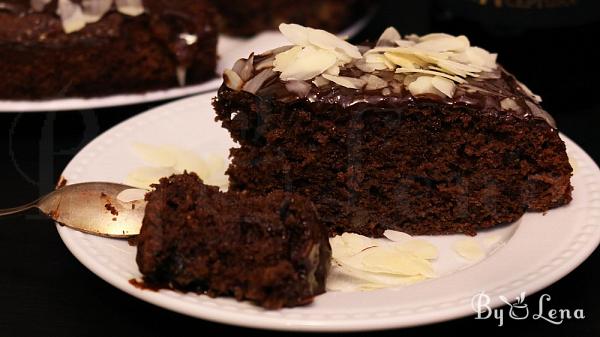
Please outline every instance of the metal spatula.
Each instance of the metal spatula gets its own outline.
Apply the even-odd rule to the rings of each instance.
[[[148,191],[125,185],[106,182],[90,182],[64,186],[31,203],[18,207],[7,209],[0,209],[0,216],[18,213],[32,208],[36,208],[60,224],[82,232],[101,236],[117,238],[127,238],[139,234],[146,204],[142,197]]]

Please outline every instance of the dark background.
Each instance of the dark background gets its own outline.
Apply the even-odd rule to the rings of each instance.
[[[561,0],[531,1],[450,1],[385,1],[368,26],[355,40],[375,39],[386,26],[394,25],[403,33],[441,31],[469,36],[472,43],[500,54],[499,61],[544,99],[543,105],[557,120],[560,130],[584,148],[596,161],[600,161],[600,107],[598,96],[600,74],[595,51],[600,31],[600,6],[594,1]],[[281,334],[226,326],[187,317],[156,307],[125,294],[101,280],[80,264],[65,247],[51,222],[33,212],[0,219],[0,336],[151,336],[217,333],[233,333],[251,336]],[[157,104],[80,111],[16,114],[0,113],[0,171],[2,178],[0,207],[9,207],[28,202],[51,190],[62,170],[77,151],[96,136],[118,123]],[[557,326],[541,320],[516,321],[507,319],[504,327],[498,327],[495,320],[476,320],[472,317],[422,327],[373,333],[388,336],[447,335],[477,333],[486,336],[600,336],[600,298],[598,290],[600,253],[597,249],[580,267],[558,282],[542,291],[552,296],[550,304],[553,308],[584,309],[585,320],[571,320]],[[528,296],[526,303],[536,308],[540,293]]]

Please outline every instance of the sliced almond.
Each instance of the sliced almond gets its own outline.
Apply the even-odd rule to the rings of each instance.
[[[255,70],[258,71],[268,68],[273,68],[275,59],[275,56],[271,56],[261,61],[255,65]]]
[[[336,76],[339,75],[340,71],[340,70],[339,66],[335,65],[326,70],[325,73],[327,74]]]
[[[519,105],[517,104],[515,100],[509,97],[505,98],[500,101],[500,105],[503,110],[509,110],[520,111],[521,109]]]
[[[307,28],[297,24],[291,24],[281,23],[279,27],[280,32],[292,43],[298,46],[309,46],[308,34],[308,30]]]
[[[436,63],[440,68],[445,69],[455,74],[463,77],[470,73],[476,73],[482,70],[480,68],[465,64],[449,60],[441,60]]]
[[[355,65],[358,69],[364,72],[369,73],[376,72],[374,71],[381,70],[387,70],[388,66],[384,63],[366,63],[363,59],[356,61]]]
[[[463,35],[455,37],[453,36],[448,36],[436,38],[435,39],[423,40],[415,45],[414,48],[432,52],[455,51],[462,51],[470,46],[469,40]]]
[[[225,85],[229,88],[237,91],[241,90],[244,83],[240,77],[237,73],[229,69],[225,69],[223,74],[224,80]]]
[[[283,46],[272,49],[265,51],[260,54],[261,56],[272,55],[276,55],[284,52],[294,47],[293,45],[285,45],[287,46]]]
[[[320,48],[342,52],[351,58],[357,59],[363,57],[357,47],[324,30],[320,30],[316,29],[308,28],[308,41],[312,44]]]
[[[290,81],[287,81],[285,84],[287,90],[296,94],[297,96],[302,98],[307,96],[310,91],[311,87],[312,86],[308,83],[304,81],[299,81],[294,80]]]
[[[420,76],[414,81],[408,85],[408,89],[411,93],[411,94],[415,96],[425,94],[434,94],[442,97],[445,95],[433,86],[432,82],[433,76]]]
[[[450,75],[439,71],[428,70],[424,69],[414,69],[398,68],[397,70],[396,68],[396,73],[418,73],[427,74],[431,75],[444,77],[459,83],[463,83],[466,81],[465,80],[457,76]]]
[[[401,40],[401,36],[399,32],[393,27],[388,27],[388,28],[384,30],[384,31],[379,38],[376,44],[376,46],[393,46],[395,41]]]
[[[60,16],[63,29],[64,32],[68,34],[80,30],[84,28],[86,24],[86,20],[83,14],[82,9],[78,4],[74,3],[69,0],[59,0],[57,6],[57,14]]]
[[[173,174],[177,173],[174,168],[170,167],[140,167],[128,173],[125,179],[124,183],[130,186],[139,188],[144,189],[149,189],[151,184],[159,183],[160,178],[169,176]]]
[[[353,256],[370,247],[376,246],[377,242],[374,240],[361,235],[346,232],[341,235],[336,236],[330,239],[330,244],[332,248],[332,257],[336,259],[340,259],[349,256]]]
[[[384,247],[378,246],[363,251],[358,255],[342,260],[342,262],[352,267],[369,272],[408,276],[416,276],[423,275],[429,277],[435,276],[432,266],[427,260],[418,258],[408,253]]]
[[[467,238],[456,241],[453,246],[454,251],[464,258],[471,261],[476,261],[481,259],[485,257],[485,253],[483,249],[477,240],[473,238]]]
[[[411,47],[415,45],[416,44],[414,41],[406,40],[397,40],[395,41],[394,41],[396,46],[401,47]]]
[[[413,255],[418,258],[429,260],[437,259],[438,255],[438,251],[437,247],[426,241],[421,239],[410,239],[399,243],[395,243],[391,245],[394,249]]]
[[[519,81],[517,81],[517,83],[522,90],[530,97],[532,98],[538,103],[542,102],[542,100],[541,96],[535,94],[523,83]]]
[[[450,80],[446,78],[438,76],[436,76],[432,78],[431,82],[434,87],[451,99],[454,95],[454,91],[455,93],[456,86],[453,81]]]
[[[239,75],[241,74],[241,72],[245,65],[247,61],[247,59],[241,58],[236,61],[231,69],[233,71]]]
[[[393,93],[397,94],[401,94],[403,90],[403,83],[396,80],[393,80],[389,82],[389,85]]]
[[[377,67],[377,70],[381,70],[386,69],[392,70],[396,68],[396,67],[393,62],[392,62],[383,55],[381,54],[367,54],[369,55],[365,55],[364,59],[367,64],[375,65],[379,65],[382,64],[386,66],[384,67]]]
[[[149,191],[148,189],[130,188],[132,189],[126,189],[121,191],[117,196],[117,200],[124,203],[128,203],[139,200],[144,200],[145,196]]]
[[[142,2],[142,0],[115,0],[115,4],[117,8],[118,11],[124,14],[131,16],[137,16],[143,14],[145,10],[144,9]]]
[[[403,78],[403,82],[404,86],[407,86],[414,81],[420,76],[416,74],[408,74]]]
[[[454,36],[446,33],[430,33],[416,38],[420,41],[425,41],[443,39],[454,38]]]
[[[366,85],[366,81],[362,79],[350,77],[342,76],[337,76],[326,74],[322,74],[322,76],[326,79],[331,81],[341,86],[352,89],[359,89],[365,86]]]
[[[82,11],[86,18],[86,23],[91,23],[99,21],[110,9],[114,0],[82,0],[81,3]]]
[[[330,81],[321,76],[317,76],[312,82],[315,86],[320,87],[321,87],[330,83]]]
[[[409,69],[413,69],[420,68],[413,62],[409,59],[400,55],[401,54],[396,54],[388,52],[384,53],[385,58],[397,65],[401,67]]]
[[[336,64],[337,59],[335,55],[329,51],[312,47],[305,47],[298,53],[294,62],[285,67],[281,73],[280,77],[284,80],[309,80],[321,74],[331,67]]]
[[[406,233],[389,229],[384,231],[383,235],[388,239],[392,241],[400,243],[408,240],[412,239],[412,236]]]
[[[263,70],[255,76],[249,80],[243,85],[242,90],[253,94],[257,92],[263,85],[265,81],[274,76],[275,76],[275,72],[270,68],[268,68]]]
[[[142,160],[152,166],[164,167],[168,167],[175,166],[176,162],[176,159],[171,152],[169,152],[166,148],[159,146],[141,143],[133,143],[132,148],[133,152]]]
[[[251,53],[248,59],[245,63],[244,65],[239,73],[240,77],[243,81],[247,81],[253,76],[254,72],[254,53]]]
[[[276,55],[273,64],[275,72],[276,71],[282,72],[293,63],[296,59],[298,55],[302,50],[303,48],[299,46],[295,46],[287,50]]]
[[[384,88],[388,86],[388,82],[384,80],[377,76],[370,74],[366,74],[362,76],[361,77],[362,80],[366,81],[366,84],[365,89],[368,90],[375,90]]]

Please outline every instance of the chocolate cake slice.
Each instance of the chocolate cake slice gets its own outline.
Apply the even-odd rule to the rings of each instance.
[[[228,171],[231,190],[265,193],[280,189],[305,195],[313,201],[332,234],[346,231],[379,237],[386,228],[413,234],[437,234],[458,233],[475,234],[477,230],[515,221],[527,211],[544,211],[569,203],[571,196],[570,178],[572,170],[553,118],[540,107],[540,99],[496,62],[496,55],[471,45],[466,37],[437,33],[419,37],[412,35],[403,37],[394,29],[386,30],[375,46],[354,46],[326,32],[295,25],[281,25],[281,31],[294,44],[238,61],[224,76],[225,80],[214,102],[217,118],[240,146],[231,150],[232,161]]]
[[[69,97],[88,97],[127,93],[136,93],[200,83],[215,76],[217,36],[214,7],[206,0],[184,0],[174,1],[152,0],[134,1],[92,0],[85,1],[57,0],[0,0],[0,71],[3,75],[0,85],[0,100],[34,100]]]
[[[197,175],[186,173],[161,179],[155,190],[147,195],[147,204],[141,232],[138,238],[137,263],[148,284],[204,293],[213,296],[233,296],[239,300],[250,300],[266,308],[272,309],[308,304],[317,295],[325,292],[325,280],[330,264],[331,251],[325,226],[319,221],[314,206],[308,199],[288,192],[274,191],[263,196],[256,196],[243,192],[220,192],[217,187],[204,185]]]

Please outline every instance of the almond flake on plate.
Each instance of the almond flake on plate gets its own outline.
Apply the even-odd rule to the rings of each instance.
[[[453,248],[455,252],[464,258],[470,261],[476,261],[482,259],[486,255],[483,249],[477,240],[473,238],[467,238],[456,241],[454,244]]]
[[[345,233],[330,239],[332,250],[332,269],[327,281],[328,290],[349,291],[361,291],[377,289],[393,286],[407,285],[436,276],[431,260],[436,259],[438,254],[436,247],[422,239],[414,239],[409,235],[401,232],[387,230],[384,235],[397,241],[382,239],[375,239],[352,233]]]
[[[388,229],[384,231],[383,235],[388,239],[395,242],[402,242],[407,240],[412,239],[412,236],[403,232]]]
[[[120,192],[117,196],[117,200],[118,200],[123,203],[127,203],[139,200],[143,200],[144,199],[146,194],[150,190],[146,189],[130,188],[132,189],[126,189]]]

